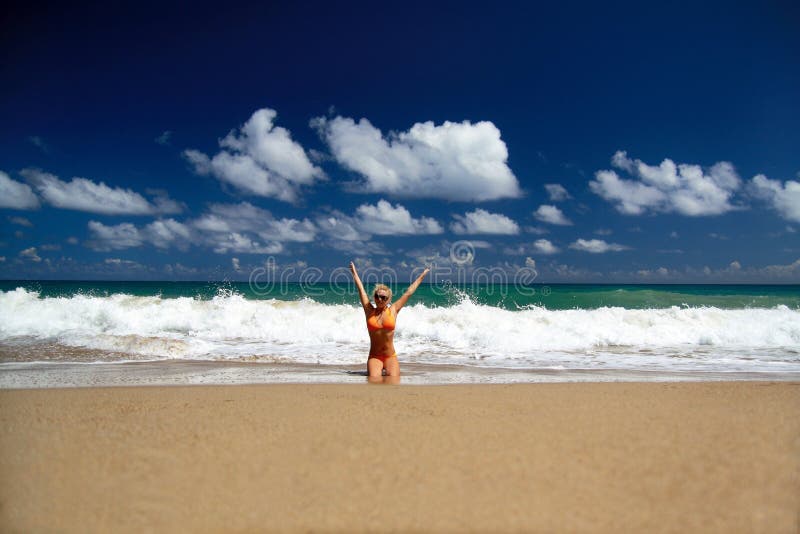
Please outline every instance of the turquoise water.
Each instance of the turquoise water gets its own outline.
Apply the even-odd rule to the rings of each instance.
[[[446,307],[455,305],[467,298],[474,303],[509,310],[516,310],[534,306],[544,307],[549,310],[594,309],[605,307],[619,307],[629,309],[659,309],[673,307],[715,307],[720,309],[771,308],[781,305],[800,310],[800,285],[636,285],[562,284],[524,286],[502,285],[473,285],[467,286],[422,284],[414,295],[413,301],[431,307]],[[247,299],[270,299],[294,301],[306,298],[322,304],[352,304],[358,301],[353,284],[311,284],[289,283],[260,287],[238,282],[157,282],[15,281],[0,281],[0,291],[11,291],[18,287],[38,292],[41,297],[71,297],[77,295],[104,297],[121,294],[167,298],[187,297],[206,300],[225,294],[238,294]],[[392,287],[395,297],[404,291],[407,286],[399,284]]]

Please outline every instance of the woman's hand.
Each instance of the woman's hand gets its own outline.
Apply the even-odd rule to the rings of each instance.
[[[421,274],[420,274],[415,283],[417,286],[423,280],[430,271],[430,268],[426,267]]]
[[[350,270],[353,275],[355,276],[357,273],[355,265],[353,261],[351,261],[349,265]]]

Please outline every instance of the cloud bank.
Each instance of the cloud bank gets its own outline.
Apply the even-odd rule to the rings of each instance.
[[[333,248],[357,249],[374,235],[408,235],[441,234],[444,230],[436,220],[426,217],[414,218],[405,207],[380,200],[376,205],[362,204],[352,216],[337,211],[317,218],[316,223],[308,219],[276,218],[268,211],[246,202],[235,204],[212,204],[201,216],[182,222],[170,218],[157,220],[141,227],[128,222],[115,225],[108,225],[92,220],[87,224],[92,237],[85,244],[94,250],[107,251],[139,247],[148,244],[161,249],[175,247],[184,251],[191,246],[211,249],[214,253],[265,254],[276,254],[284,252],[284,243],[311,243],[322,233],[329,238],[324,244]]]
[[[275,217],[268,211],[245,202],[238,204],[214,204],[200,217],[183,222],[172,219],[161,219],[140,227],[127,222],[111,226],[92,220],[88,225],[92,238],[85,244],[94,250],[105,251],[138,247],[147,244],[163,249],[174,247],[185,250],[192,245],[210,249],[216,253],[258,253],[275,254],[283,251],[285,242],[308,242],[316,237],[316,227],[307,219],[301,220]]]

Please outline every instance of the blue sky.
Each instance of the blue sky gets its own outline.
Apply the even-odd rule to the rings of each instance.
[[[467,247],[471,256],[458,267],[514,272],[534,268],[541,282],[800,282],[800,8],[789,2],[680,3],[666,7],[652,3],[401,3],[274,3],[266,5],[137,4],[36,7],[14,2],[3,16],[0,110],[0,278],[31,278],[243,280],[269,260],[279,268],[319,268],[325,273],[354,259],[363,268],[389,266],[403,274],[422,264],[453,267],[453,249]]]

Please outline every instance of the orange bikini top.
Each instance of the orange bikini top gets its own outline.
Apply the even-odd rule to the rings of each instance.
[[[387,313],[383,314],[383,319],[382,324],[378,324],[378,319],[381,314],[376,314],[370,315],[367,319],[367,327],[369,332],[380,330],[394,331],[395,327],[395,315],[393,310],[390,306],[387,310]]]

